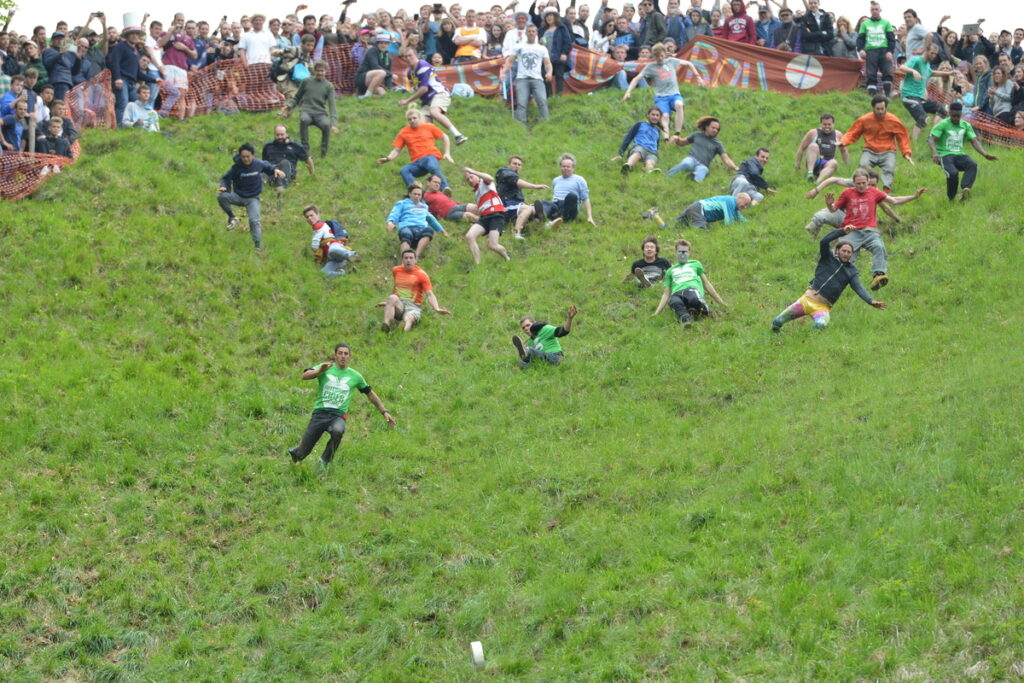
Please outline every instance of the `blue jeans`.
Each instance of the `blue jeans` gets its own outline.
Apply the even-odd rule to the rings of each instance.
[[[344,268],[348,265],[349,260],[356,255],[355,251],[346,248],[340,244],[334,243],[329,246],[326,263],[321,271],[328,277],[345,274]]]
[[[234,218],[231,206],[242,206],[246,208],[251,235],[256,248],[261,248],[261,224],[260,201],[259,197],[240,197],[236,192],[221,192],[218,196],[218,202],[223,211],[227,214],[229,218]]]
[[[448,182],[443,174],[440,170],[439,159],[433,156],[427,155],[409,163],[400,169],[401,176],[406,186],[407,187],[413,183],[416,177],[421,177],[425,175],[436,174],[440,176],[442,189],[448,186]]]
[[[115,109],[116,125],[120,128],[124,112],[129,102],[135,100],[137,95],[136,90],[136,83],[122,78],[122,88],[116,88],[112,83],[112,88],[115,98]]]
[[[627,90],[630,80],[626,71],[621,69],[614,77],[614,84],[621,90]],[[638,89],[648,87],[648,83],[645,79],[641,79],[635,88]]]
[[[695,181],[700,182],[704,180],[709,172],[709,168],[692,156],[688,156],[669,170],[665,176],[671,176],[680,173],[692,173]]]

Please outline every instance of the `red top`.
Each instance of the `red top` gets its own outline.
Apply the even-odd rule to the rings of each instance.
[[[877,227],[877,217],[876,213],[877,205],[887,197],[885,193],[873,187],[868,187],[863,194],[857,192],[856,188],[849,188],[845,190],[834,204],[835,208],[846,211],[846,216],[842,222],[842,226],[851,225],[858,229]]]
[[[453,200],[442,192],[425,192],[423,198],[428,207],[429,212],[439,219],[444,219],[452,208],[459,204]]]
[[[753,18],[745,13],[740,15],[734,15],[725,20],[724,24],[725,30],[725,39],[733,41],[756,45],[757,41],[757,36],[755,23]]]

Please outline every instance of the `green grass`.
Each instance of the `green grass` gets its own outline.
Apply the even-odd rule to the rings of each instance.
[[[717,164],[707,182],[620,174],[610,161],[624,132],[646,110],[646,96],[621,106],[611,92],[557,100],[550,120],[524,131],[494,101],[459,101],[454,119],[472,140],[454,151],[458,162],[493,170],[513,151],[525,156],[524,178],[549,183],[561,152],[574,151],[593,194],[597,229],[579,223],[507,243],[514,257],[507,265],[489,252],[475,269],[462,239],[434,243],[423,262],[451,319],[429,314],[412,334],[384,336],[377,327],[398,247],[382,220],[401,192],[396,165],[377,167],[402,119],[395,102],[339,102],[345,129],[313,180],[304,171],[281,205],[269,194],[264,204],[266,255],[254,254],[247,233],[225,233],[214,192],[234,146],[268,140],[275,116],[212,116],[169,126],[169,136],[88,130],[81,160],[27,201],[0,205],[0,313],[6,324],[0,347],[0,482],[0,676],[9,680],[513,680],[934,680],[1015,678],[1023,666],[1020,377],[1021,151],[1001,150],[998,163],[983,165],[972,204],[946,204],[943,177],[919,142],[916,167],[898,165],[897,192],[928,185],[926,197],[900,209],[905,223],[887,227],[893,282],[883,293],[889,309],[874,311],[847,292],[824,332],[798,322],[771,336],[769,320],[800,294],[813,270],[817,248],[801,228],[821,202],[802,199],[807,184],[791,167],[794,147],[822,110],[832,110],[842,129],[869,106],[861,94],[798,98],[720,89],[688,92],[688,119],[714,112],[725,121],[722,140],[737,163],[765,143],[774,153],[766,175],[781,188],[742,225],[686,233],[728,307],[722,316],[682,331],[668,312],[651,319],[658,293],[619,283],[652,225],[637,216],[654,203],[673,216],[696,198],[721,192],[730,176]],[[399,422],[392,432],[360,396],[331,476],[319,482],[311,460],[296,469],[284,453],[300,436],[315,395],[298,374],[341,340]],[[328,282],[310,265],[302,206],[312,201],[349,226],[363,259],[354,273]],[[581,307],[562,367],[518,370],[509,339],[523,313],[559,322],[571,301]],[[470,640],[482,640],[488,665],[477,673],[468,661]],[[446,165],[460,199],[470,195]],[[675,231],[661,232],[667,254]]]

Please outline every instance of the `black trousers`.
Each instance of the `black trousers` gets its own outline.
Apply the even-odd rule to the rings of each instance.
[[[304,459],[312,450],[325,432],[329,434],[330,438],[320,459],[326,463],[331,461],[343,437],[346,427],[346,422],[343,417],[323,411],[314,411],[298,447],[291,449],[291,453],[299,460]]]
[[[955,196],[959,185],[963,189],[968,189],[973,186],[977,173],[977,164],[969,155],[952,155],[941,156],[941,163],[947,177],[947,197],[952,200]],[[958,176],[963,173],[962,179]]]

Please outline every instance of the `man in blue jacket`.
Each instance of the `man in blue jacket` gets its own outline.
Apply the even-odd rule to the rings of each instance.
[[[115,96],[115,119],[119,125],[128,103],[136,98],[136,84],[139,78],[139,46],[143,43],[144,33],[140,27],[129,27],[124,30],[124,39],[114,44],[110,49],[107,56],[107,65],[111,72],[112,90]]]
[[[54,99],[63,101],[74,82],[74,76],[80,71],[81,63],[79,55],[74,51],[61,52],[65,35],[59,31],[52,34],[49,47],[43,51],[42,56],[43,63],[48,72],[48,83],[54,86]]]
[[[274,165],[256,158],[253,145],[245,142],[239,149],[232,166],[222,178],[218,191],[218,203],[228,217],[227,230],[232,230],[240,220],[233,214],[231,206],[242,206],[246,208],[251,235],[256,249],[262,249],[261,230],[260,195],[263,189],[262,173],[271,173],[278,179],[285,178],[285,173]]]

